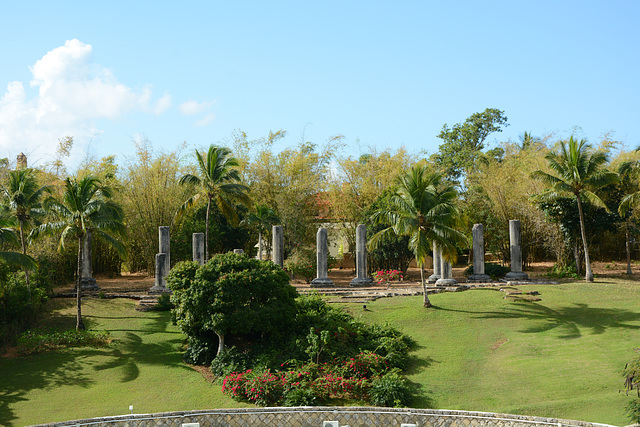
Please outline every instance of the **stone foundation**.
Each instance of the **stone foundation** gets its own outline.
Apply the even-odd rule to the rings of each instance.
[[[209,426],[224,427],[322,427],[324,421],[337,421],[340,426],[360,427],[371,426],[399,427],[403,424],[413,424],[417,426],[438,427],[540,427],[548,426],[561,427],[604,427],[608,425],[588,422],[505,414],[478,412],[401,408],[351,407],[278,407],[274,408],[258,408],[226,409],[117,416],[46,424],[40,425],[53,427],[74,426],[125,427],[143,426],[148,427],[180,427],[184,424],[197,423],[201,427]]]

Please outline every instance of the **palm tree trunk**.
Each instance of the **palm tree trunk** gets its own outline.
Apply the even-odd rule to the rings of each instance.
[[[77,266],[77,279],[76,284],[77,298],[77,319],[76,330],[85,330],[85,326],[82,319],[81,310],[81,294],[82,272],[83,248],[83,238],[79,237],[78,261]]]
[[[211,198],[209,198],[208,201],[206,214],[205,231],[205,261],[206,263],[209,259],[209,220],[210,214]]]
[[[432,306],[428,297],[426,283],[424,267],[421,264],[420,269],[421,277],[421,281],[423,289],[423,296],[424,294],[423,302],[423,306],[424,308],[428,308]]]
[[[259,229],[259,234],[258,251],[258,259],[260,260],[264,259],[262,257],[262,241],[261,232]]]
[[[630,238],[629,225],[629,221],[628,218],[625,222],[625,228],[626,246],[627,268],[627,273],[628,275],[632,275],[631,264],[631,245]]]
[[[22,219],[19,222],[19,228],[21,243],[22,251],[23,255],[26,255],[26,244],[24,236],[23,223]],[[27,286],[29,296],[31,297],[29,274],[29,273],[27,269],[23,268],[25,275],[26,286]]]
[[[588,248],[584,226],[584,219],[581,201],[579,194],[576,195],[580,219],[581,231],[584,249],[585,263],[585,280],[589,282],[594,282],[594,277],[591,268],[590,264]]]

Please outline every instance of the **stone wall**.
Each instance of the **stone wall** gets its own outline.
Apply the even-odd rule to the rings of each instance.
[[[337,421],[340,426],[358,427],[373,426],[390,427],[405,424],[428,427],[540,427],[549,426],[602,427],[607,425],[594,423],[527,416],[477,412],[402,408],[346,407],[293,407],[279,408],[258,408],[226,409],[132,415],[79,420],[41,425],[52,426],[141,427],[180,427],[184,424],[189,424],[193,427],[197,424],[201,427],[267,427],[322,427],[324,421]]]

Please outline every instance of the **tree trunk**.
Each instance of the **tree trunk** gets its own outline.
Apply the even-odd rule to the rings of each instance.
[[[574,260],[576,268],[576,273],[578,276],[582,274],[582,261],[579,253],[578,242],[578,238],[576,235],[572,242]]]
[[[83,248],[83,238],[80,236],[79,241],[77,271],[76,289],[77,293],[76,299],[77,305],[77,319],[76,330],[85,330],[85,326],[82,319],[81,310],[81,294],[82,272]]]
[[[258,251],[258,259],[260,260],[264,259],[262,257],[262,241],[261,232],[259,229],[259,234]]]
[[[585,280],[589,282],[594,282],[594,277],[591,268],[590,264],[588,248],[584,226],[584,218],[583,213],[580,196],[579,194],[576,194],[579,212],[582,238],[584,248],[585,266]]]
[[[424,267],[421,264],[420,269],[421,277],[421,281],[422,285],[424,298],[423,299],[423,306],[424,308],[428,308],[432,306],[428,297],[426,284]]]
[[[26,255],[26,244],[24,236],[23,226],[23,222],[21,219],[19,222],[19,228],[21,243],[22,251],[23,255]],[[31,297],[30,282],[29,273],[27,269],[23,267],[22,271],[23,270],[25,274],[26,287],[27,286],[29,297]]]
[[[219,356],[224,350],[224,334],[223,334],[216,332],[216,336],[217,335],[219,340],[219,344],[216,356]]]
[[[626,246],[627,268],[627,273],[628,275],[632,275],[631,264],[631,244],[630,239],[629,224],[629,220],[625,220],[625,228]]]
[[[205,228],[205,264],[209,259],[209,220],[210,214],[211,198],[209,198],[208,201],[206,213]]]

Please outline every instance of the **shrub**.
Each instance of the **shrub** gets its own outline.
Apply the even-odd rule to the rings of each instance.
[[[299,277],[303,279],[308,283],[316,277],[317,269],[317,262],[315,253],[309,249],[296,248],[284,262],[284,268],[291,276],[293,278]]]
[[[316,406],[322,403],[311,388],[303,387],[295,387],[285,394],[285,398],[283,402],[283,406]]]
[[[376,406],[399,407],[407,406],[410,400],[411,394],[407,381],[401,376],[396,369],[380,377],[373,379],[369,392],[370,400],[371,404]]]
[[[192,337],[188,337],[188,347],[186,351],[183,355],[183,361],[188,364],[199,365],[207,365],[212,361],[217,349],[217,342],[214,338]]]
[[[170,295],[166,293],[162,293],[158,298],[158,300],[155,306],[155,309],[159,311],[167,311],[171,310],[174,306],[171,302]]]
[[[494,280],[498,280],[504,277],[508,273],[510,272],[510,267],[503,266],[499,264],[493,263],[484,263],[485,274],[490,276]],[[472,264],[465,269],[464,274],[466,275],[470,275],[474,274],[474,269]]]
[[[28,293],[23,272],[11,272],[7,266],[0,263],[0,346],[14,343],[19,334],[32,324],[43,311],[46,305],[47,297],[44,289],[36,287],[31,287],[31,294]]]
[[[231,347],[226,349],[219,355],[215,357],[211,363],[210,370],[212,373],[219,377],[225,377],[232,373],[245,371],[248,367],[247,355],[242,353],[235,347]]]
[[[555,263],[550,272],[546,273],[547,278],[548,277],[561,279],[564,278],[575,278],[575,279],[579,278],[577,271],[574,264],[569,265],[565,266],[561,266]]]
[[[401,271],[397,270],[378,270],[374,275],[374,281],[380,284],[385,283],[392,281],[399,281],[403,280],[403,275]]]
[[[110,342],[108,332],[67,330],[62,332],[52,331],[28,331],[22,334],[18,339],[18,350],[21,354],[25,355],[37,353],[44,351],[68,347],[78,347],[85,346],[98,347],[106,345]]]
[[[289,278],[283,270],[270,261],[262,261],[230,253],[215,256],[202,266],[192,262],[179,263],[168,275],[167,282],[173,293],[171,300],[175,307],[173,311],[177,324],[194,344],[204,340],[206,344],[189,356],[189,360],[211,360],[216,353],[217,346],[212,343],[222,337],[249,339],[257,335],[263,337],[268,335],[275,341],[286,335],[294,319],[296,310],[295,299],[297,292],[289,283]],[[212,353],[206,357],[199,355],[205,347]]]

